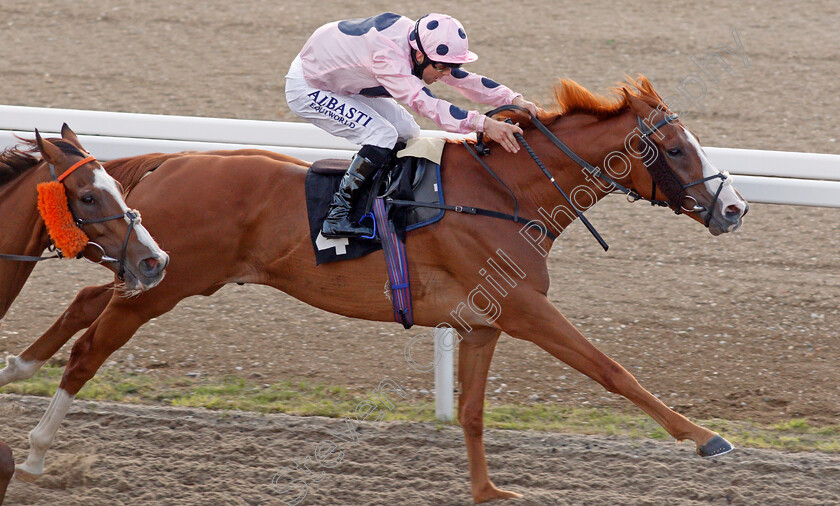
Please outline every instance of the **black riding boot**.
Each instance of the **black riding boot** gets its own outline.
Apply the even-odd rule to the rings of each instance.
[[[354,224],[351,220],[352,209],[359,199],[367,183],[376,173],[379,169],[387,163],[388,157],[380,164],[375,163],[364,156],[365,149],[373,146],[364,146],[362,150],[354,156],[350,166],[341,181],[339,188],[333,197],[329,212],[322,226],[322,236],[329,238],[339,238],[365,236],[373,235],[373,227],[359,224]],[[383,148],[375,148],[381,150],[390,156],[390,151]]]

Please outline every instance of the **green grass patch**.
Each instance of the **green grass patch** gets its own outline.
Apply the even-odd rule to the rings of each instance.
[[[761,426],[744,422],[727,422],[727,433],[732,435],[734,441],[742,441],[744,446],[798,451],[813,450],[832,453],[840,453],[840,425],[834,425],[819,427],[810,426],[807,419],[792,419],[788,421],[770,426]]]
[[[485,409],[485,427],[520,430],[527,429],[550,431],[573,432],[583,434],[614,435],[637,438],[667,439],[671,437],[653,420],[643,415],[627,414],[614,410],[602,408],[572,408],[538,404],[530,405],[496,405],[488,404]]]
[[[213,409],[335,417],[353,416],[357,405],[366,400],[379,402],[373,391],[357,392],[341,387],[302,381],[285,381],[267,385],[232,376],[219,379],[164,378],[132,373],[124,373],[112,368],[102,371],[81,390],[77,399],[100,400]],[[487,404],[485,411],[485,426],[489,428],[521,430],[535,430],[667,440],[671,437],[657,424],[645,415],[604,408],[577,408],[540,404]],[[797,418],[774,424],[759,424],[748,421],[702,420],[703,425],[721,434],[737,446],[764,448],[791,451],[816,451],[840,453],[840,425],[812,426],[807,419]],[[418,401],[410,395],[404,400],[393,394],[388,397],[395,406],[393,410],[382,409],[387,420],[435,422],[433,400]],[[53,396],[63,372],[61,367],[45,367],[33,378],[0,388],[0,392],[42,396]],[[374,410],[371,419],[379,413]]]

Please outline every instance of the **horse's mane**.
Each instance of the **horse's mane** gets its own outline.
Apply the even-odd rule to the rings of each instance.
[[[33,155],[38,152],[37,141],[30,139],[25,139],[18,137],[20,144],[6,149],[0,152],[0,187],[16,179],[24,173],[38,164],[42,158]],[[48,140],[58,147],[63,153],[85,156],[77,147],[63,139],[57,138]]]
[[[540,118],[543,122],[548,123],[560,117],[578,113],[593,115],[600,119],[604,119],[616,116],[627,110],[630,106],[627,94],[639,98],[654,107],[662,103],[662,99],[645,76],[639,74],[635,79],[628,76],[625,83],[618,83],[613,89],[613,97],[607,97],[593,93],[571,79],[561,79],[554,87],[554,94],[555,104],[546,109],[545,115]]]
[[[12,181],[32,167],[38,164],[40,158],[34,156],[27,152],[16,147],[12,147],[4,150],[0,155],[0,187]]]
[[[103,166],[107,172],[123,186],[126,196],[140,180],[144,176],[148,173],[155,170],[163,163],[169,159],[179,157],[185,155],[182,153],[155,153],[139,156],[122,158],[109,161],[104,163]]]

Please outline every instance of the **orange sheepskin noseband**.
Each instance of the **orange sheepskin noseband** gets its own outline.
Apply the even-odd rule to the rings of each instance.
[[[38,208],[48,230],[49,235],[57,249],[61,250],[63,257],[68,258],[75,258],[85,247],[89,240],[87,236],[75,223],[69,207],[64,185],[57,181],[52,181],[38,184],[37,188],[38,198]]]

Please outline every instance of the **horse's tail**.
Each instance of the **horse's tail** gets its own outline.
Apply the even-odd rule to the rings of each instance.
[[[155,170],[168,160],[186,155],[186,153],[155,153],[144,155],[117,159],[106,162],[102,165],[111,176],[122,184],[126,196],[142,178],[149,173]]]

